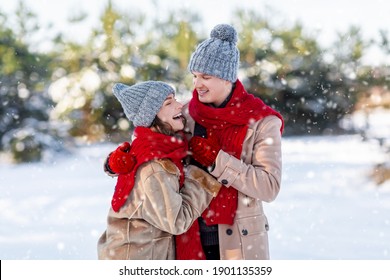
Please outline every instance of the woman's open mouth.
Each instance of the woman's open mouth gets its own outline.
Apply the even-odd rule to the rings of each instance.
[[[175,120],[178,120],[182,118],[183,117],[182,113],[180,113],[173,116],[174,121]]]

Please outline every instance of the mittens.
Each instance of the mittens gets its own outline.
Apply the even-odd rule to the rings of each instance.
[[[197,136],[195,136],[190,139],[189,144],[189,149],[192,153],[192,158],[193,156],[194,160],[206,167],[213,165],[220,149],[221,149],[220,145],[217,140],[218,139],[212,138],[204,138]]]
[[[108,164],[109,169],[113,172],[119,174],[125,174],[131,172],[134,167],[136,163],[135,157],[129,153],[131,148],[130,143],[126,142],[122,144],[114,151],[109,155]]]

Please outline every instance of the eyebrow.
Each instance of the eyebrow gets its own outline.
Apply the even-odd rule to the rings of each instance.
[[[168,96],[164,101],[165,104],[166,102],[174,99],[174,96]]]
[[[203,73],[195,74],[193,72],[193,76],[196,77],[202,77],[202,78],[206,77],[210,77],[213,75]]]

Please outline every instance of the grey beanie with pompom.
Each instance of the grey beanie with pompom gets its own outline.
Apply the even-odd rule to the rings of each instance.
[[[234,83],[237,79],[237,75],[240,55],[237,46],[237,32],[231,25],[225,24],[219,24],[213,28],[210,34],[210,38],[204,41],[198,45],[195,51],[192,55],[187,69],[191,72],[199,72],[220,78]]]

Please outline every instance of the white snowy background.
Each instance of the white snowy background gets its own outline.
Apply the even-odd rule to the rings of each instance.
[[[346,260],[369,259],[373,260],[390,259],[390,181],[378,186],[370,176],[373,166],[378,163],[389,162],[389,154],[384,153],[375,137],[386,137],[390,140],[390,120],[388,112],[380,111],[370,117],[369,141],[363,141],[359,135],[308,137],[287,137],[283,139],[283,178],[280,194],[274,202],[264,205],[270,224],[269,234],[271,258],[277,260]],[[103,171],[102,167],[105,156],[117,146],[108,143],[81,147],[72,155],[63,155],[50,162],[33,164],[11,165],[0,162],[0,259],[17,260],[29,259],[48,260],[93,260],[97,258],[96,249],[97,240],[106,227],[106,217],[115,183],[115,179],[108,177]],[[362,116],[356,115],[354,119],[354,125],[361,125]]]

